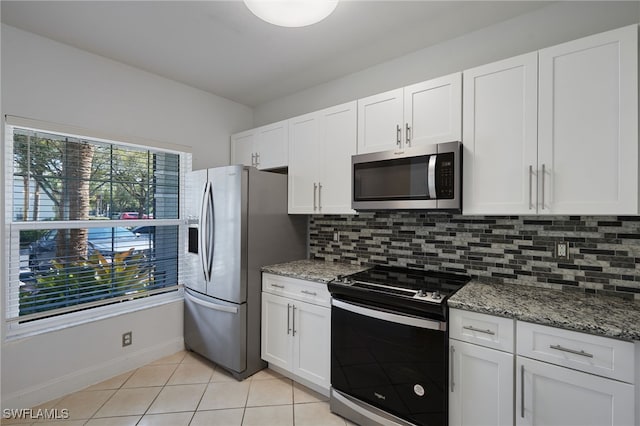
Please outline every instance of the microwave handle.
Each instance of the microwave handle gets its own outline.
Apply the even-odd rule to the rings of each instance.
[[[427,177],[428,181],[429,198],[433,199],[437,198],[436,189],[436,165],[437,155],[432,155],[429,157]]]

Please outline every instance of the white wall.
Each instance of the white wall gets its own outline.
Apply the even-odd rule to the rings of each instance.
[[[403,86],[441,76],[501,59],[536,50],[592,34],[640,22],[640,2],[626,1],[587,2],[569,1],[553,4],[521,16],[415,52],[294,94],[262,104],[254,108],[254,126],[266,124]]]
[[[193,147],[194,169],[229,163],[229,134],[251,127],[252,113],[250,108],[196,89],[136,69],[2,24],[1,39],[1,113],[89,129],[109,134],[154,140]],[[159,357],[175,352],[183,347],[182,313],[184,305],[179,301],[124,315],[6,343],[6,329],[3,321],[1,337],[1,360],[2,408],[30,407],[139,366]],[[134,344],[123,350],[120,341],[121,333],[133,330]],[[1,244],[0,259],[4,259],[5,245]],[[5,187],[3,167],[1,187]],[[6,241],[4,227],[0,239]],[[4,301],[0,306],[0,318],[4,306]]]
[[[1,46],[3,90],[1,100],[4,114],[12,115],[80,127],[113,134],[151,139],[193,147],[194,169],[230,164],[229,134],[252,127],[252,112],[250,108],[217,96],[128,66],[3,24]]]

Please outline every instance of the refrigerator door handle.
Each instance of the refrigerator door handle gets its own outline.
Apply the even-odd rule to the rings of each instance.
[[[202,300],[196,297],[192,296],[188,290],[185,290],[185,297],[190,301],[203,307],[219,311],[231,313],[236,314],[238,313],[238,307],[232,307],[218,304]]]
[[[208,224],[208,257],[207,261],[208,275],[208,281],[211,280],[214,256],[215,230],[215,220],[213,198],[213,186],[211,182],[209,184],[208,202],[208,206],[207,210],[208,218],[207,222]]]
[[[206,263],[208,256],[208,240],[207,242],[208,227],[207,223],[208,217],[208,196],[210,183],[206,182],[202,198],[200,219],[199,222],[199,248],[200,264],[201,264],[205,281],[209,281],[209,278]]]

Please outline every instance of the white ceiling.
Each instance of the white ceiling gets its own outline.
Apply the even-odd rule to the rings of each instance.
[[[254,106],[326,82],[408,53],[545,6],[549,2],[533,1],[368,1],[341,0],[333,14],[322,22],[305,28],[284,28],[271,25],[253,16],[241,1],[3,1],[1,5],[2,22],[183,83],[250,106]]]

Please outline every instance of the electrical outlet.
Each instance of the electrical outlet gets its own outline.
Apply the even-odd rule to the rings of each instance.
[[[568,242],[557,242],[556,245],[556,257],[562,259],[568,259],[569,257],[569,247]]]
[[[123,347],[128,346],[132,344],[132,333],[130,330],[129,332],[123,333],[122,336],[122,345]]]
[[[340,238],[340,234],[339,231],[335,231],[333,234],[333,241],[335,242],[339,242]]]

